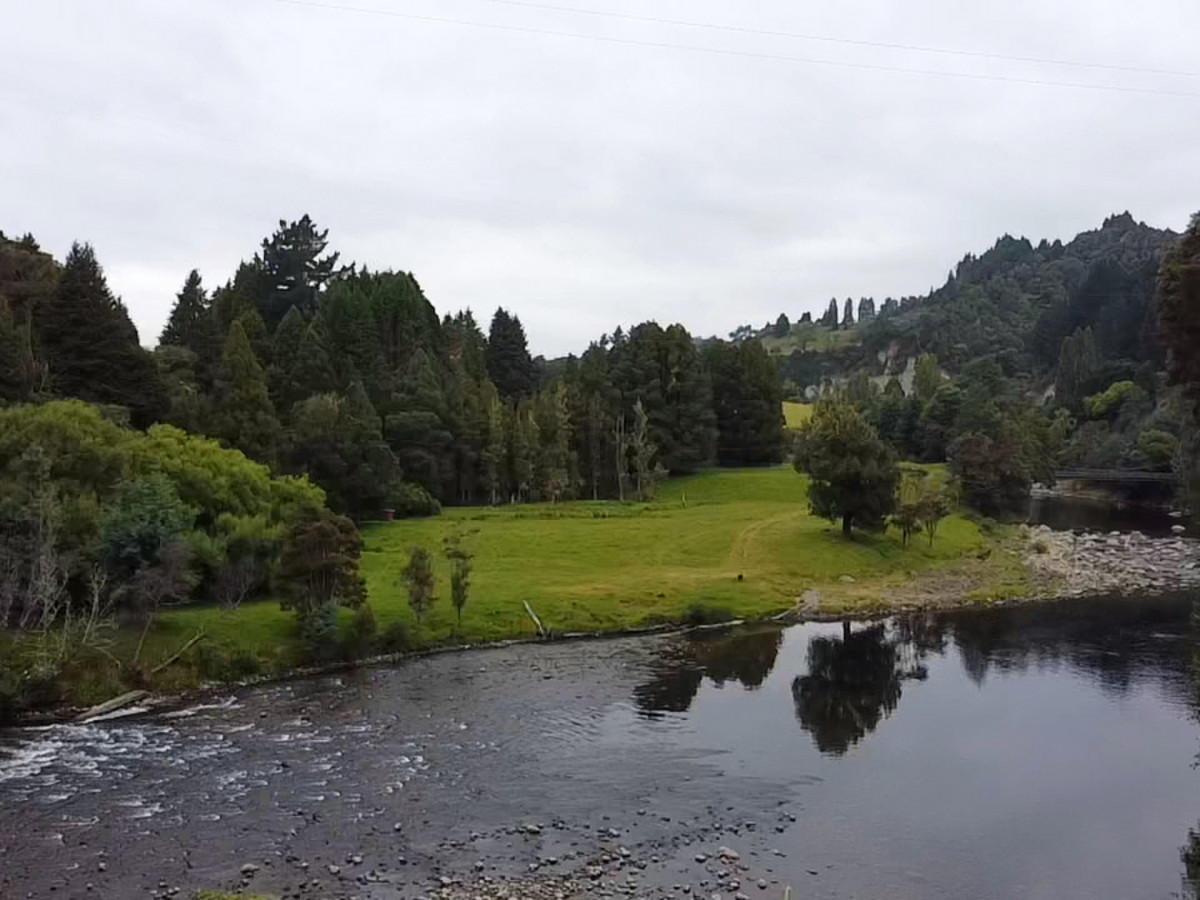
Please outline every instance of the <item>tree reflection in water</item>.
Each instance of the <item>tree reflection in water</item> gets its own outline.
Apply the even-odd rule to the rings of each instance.
[[[830,755],[841,755],[875,729],[881,720],[895,710],[900,699],[904,680],[926,676],[912,636],[893,634],[886,623],[877,623],[856,631],[845,621],[841,636],[817,635],[810,639],[807,658],[808,674],[793,679],[792,690],[795,712],[803,729],[810,732],[819,750]]]
[[[773,668],[782,642],[783,630],[777,627],[731,632],[717,632],[689,637],[670,643],[652,669],[652,678],[634,689],[635,702],[642,714],[653,717],[665,712],[684,712],[690,707],[706,676],[719,687],[730,681],[736,681],[748,689],[755,689],[762,685]]]

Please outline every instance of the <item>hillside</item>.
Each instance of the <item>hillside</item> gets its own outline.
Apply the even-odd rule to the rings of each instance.
[[[1067,243],[1003,236],[984,254],[966,254],[939,288],[921,297],[887,298],[877,306],[872,298],[863,298],[850,322],[827,313],[820,321],[789,323],[784,334],[778,322],[757,331],[743,327],[737,334],[756,337],[779,359],[783,376],[802,392],[864,369],[872,376],[900,374],[910,357],[932,352],[946,371],[956,373],[971,360],[994,355],[1009,375],[1053,381],[1063,340],[1079,329],[1093,328],[1101,358],[1125,363],[1128,371],[1144,364],[1160,370],[1164,358],[1157,339],[1157,314],[1154,301],[1155,283],[1162,251],[1178,240],[1178,233],[1137,222],[1128,212],[1108,218],[1098,229],[1081,233]]]

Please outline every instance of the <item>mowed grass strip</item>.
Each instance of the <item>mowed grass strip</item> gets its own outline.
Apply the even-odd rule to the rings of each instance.
[[[877,581],[881,588],[909,573],[950,564],[984,547],[977,526],[955,514],[944,522],[932,549],[919,537],[905,550],[897,534],[860,535],[852,542],[844,541],[839,528],[808,513],[806,479],[787,466],[760,469],[712,470],[665,483],[654,503],[578,502],[507,507],[450,509],[437,518],[367,525],[363,531],[362,572],[380,631],[399,621],[417,641],[485,641],[533,635],[535,629],[523,606],[526,601],[552,631],[611,630],[681,621],[694,606],[723,610],[739,618],[761,617],[791,608],[805,590],[838,583],[847,575],[858,583]],[[282,667],[295,655],[295,630],[291,615],[267,600],[230,613],[200,607],[165,612],[148,651],[177,645],[201,627],[215,643],[243,648]],[[400,575],[412,546],[422,545],[434,555],[438,599],[418,631]],[[457,532],[474,557],[470,595],[459,631],[449,599],[449,564],[444,555],[444,540]]]

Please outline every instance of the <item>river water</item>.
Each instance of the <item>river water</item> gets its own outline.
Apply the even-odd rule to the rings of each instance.
[[[979,612],[925,614],[872,623],[820,624],[473,651],[238,691],[189,708],[106,722],[0,733],[0,897],[146,897],[237,884],[243,864],[261,866],[249,879],[255,889],[315,897],[420,897],[439,879],[579,873],[606,853],[611,861],[590,885],[596,893],[628,891],[630,896],[780,897],[789,885],[796,898],[1168,898],[1183,890],[1181,851],[1200,819],[1198,693],[1191,597],[1079,601]],[[741,854],[737,885],[714,859],[723,846]]]

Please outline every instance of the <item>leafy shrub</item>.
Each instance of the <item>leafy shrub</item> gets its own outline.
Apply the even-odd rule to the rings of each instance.
[[[347,660],[359,659],[369,655],[374,650],[377,631],[377,622],[370,604],[364,602],[354,613],[348,629],[342,634],[340,641],[340,649],[342,657]]]
[[[435,516],[441,512],[441,503],[424,488],[418,485],[406,482],[397,483],[389,492],[386,501],[386,507],[393,509],[397,518],[414,518]]]
[[[20,683],[16,674],[6,668],[0,668],[0,725],[14,721],[21,709]]]
[[[235,646],[229,647],[200,642],[192,652],[198,674],[205,680],[229,683],[242,681],[261,673],[263,668],[261,660],[247,650]]]
[[[377,641],[377,648],[379,652],[384,654],[403,653],[410,649],[412,645],[407,626],[401,621],[394,621],[384,628]]]

